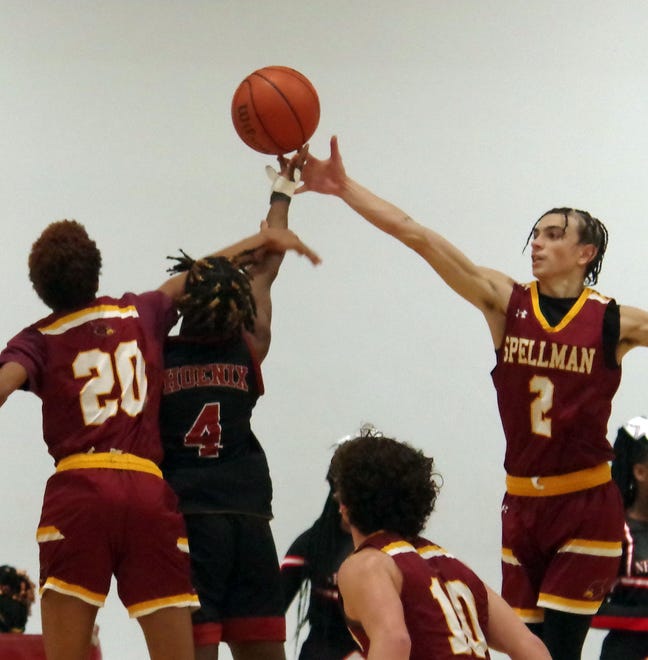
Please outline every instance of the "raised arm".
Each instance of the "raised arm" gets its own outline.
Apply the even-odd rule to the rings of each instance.
[[[208,256],[223,256],[231,258],[246,252],[251,254],[252,273],[255,277],[259,275],[260,279],[269,279],[268,287],[276,275],[284,253],[290,250],[307,257],[315,266],[321,262],[319,256],[299,239],[297,235],[287,229],[287,216],[289,196],[279,194],[273,196],[267,218],[262,224],[259,232],[218,251]],[[187,273],[182,272],[167,279],[158,289],[176,301],[183,295]],[[300,162],[300,154],[306,154],[305,149],[288,161],[280,159],[288,171],[292,173]]]
[[[331,141],[331,152],[329,160],[320,160],[309,154],[302,173],[303,186],[297,192],[313,191],[337,196],[373,225],[396,238],[423,257],[448,285],[460,295],[481,310],[489,324],[494,341],[499,346],[506,310],[513,286],[513,280],[500,272],[477,266],[456,247],[436,232],[418,223],[396,206],[376,195],[347,176],[338,147],[337,138],[333,137]]]
[[[251,268],[252,288],[257,310],[254,331],[249,337],[258,358],[261,362],[268,353],[271,340],[271,326],[272,314],[271,287],[278,274],[284,255],[283,253],[266,251],[260,255]],[[289,160],[282,156],[278,159],[280,170],[277,174],[272,167],[266,168],[273,182],[270,198],[270,205],[265,222],[266,228],[287,230],[289,205],[296,186],[295,179],[299,178],[300,169],[303,165],[307,152],[306,146]]]

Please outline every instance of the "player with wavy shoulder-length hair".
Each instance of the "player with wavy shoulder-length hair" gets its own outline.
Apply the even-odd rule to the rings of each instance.
[[[550,660],[549,653],[541,641],[527,629],[511,608],[465,565],[440,547],[420,535],[435,504],[439,488],[432,458],[410,445],[382,435],[373,429],[365,429],[356,437],[340,445],[333,456],[330,472],[343,521],[349,525],[355,550],[339,569],[338,582],[349,627],[367,657],[420,660],[453,660],[458,656],[489,659],[489,646],[505,653],[514,660]]]

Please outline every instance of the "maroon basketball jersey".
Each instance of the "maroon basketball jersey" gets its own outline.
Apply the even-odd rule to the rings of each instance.
[[[562,320],[552,327],[540,311],[537,282],[525,285],[515,284],[508,307],[504,341],[496,353],[497,363],[492,375],[498,398],[498,405],[506,439],[505,467],[508,474],[523,477],[558,475],[593,467],[611,460],[614,454],[606,437],[612,399],[621,380],[621,367],[611,368],[605,365],[603,343],[603,321],[606,307],[612,300],[590,289],[585,289]]]
[[[53,314],[30,326],[14,337],[0,355],[0,364],[12,361],[20,363],[28,372],[28,381],[24,386],[42,399],[44,440],[56,462],[70,454],[119,450],[158,462],[161,458],[158,417],[162,378],[162,348],[164,339],[176,319],[171,299],[160,291],[139,295],[128,293],[119,299],[102,296],[84,308],[68,314]]]
[[[484,584],[469,568],[436,545],[420,537],[411,543],[394,534],[378,532],[365,540],[358,548],[356,552],[368,547],[376,548],[392,557],[403,576],[401,596],[406,624],[411,642],[410,660],[455,660],[459,658],[490,658],[484,632],[488,623],[488,596]],[[369,648],[369,640],[362,628],[350,621],[349,628],[366,654]]]

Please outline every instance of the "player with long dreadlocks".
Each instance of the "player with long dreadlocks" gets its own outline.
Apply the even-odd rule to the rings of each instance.
[[[590,624],[618,571],[625,515],[618,488],[612,480],[609,462],[614,456],[606,434],[612,400],[621,379],[621,359],[636,346],[648,346],[648,311],[622,305],[594,291],[607,245],[607,232],[603,223],[586,212],[570,208],[555,208],[542,215],[533,225],[530,237],[533,282],[521,284],[502,272],[477,265],[449,241],[348,177],[334,136],[329,159],[321,160],[309,155],[300,192],[311,191],[338,196],[365,219],[419,254],[455,292],[479,309],[487,320],[496,354],[496,364],[492,372],[506,443],[506,489],[502,509],[502,547],[503,595],[546,644],[555,660],[578,659]]]
[[[251,415],[263,388],[260,366],[270,347],[271,288],[284,254],[261,249],[236,253],[231,257],[194,260],[183,253],[173,269],[188,272],[184,294],[178,304],[182,319],[179,335],[168,340],[165,351],[165,371],[161,413],[161,430],[165,453],[162,471],[176,493],[186,520],[191,556],[193,582],[201,601],[201,609],[193,615],[196,660],[216,660],[220,641],[229,645],[235,660],[280,660],[284,658],[285,625],[277,554],[270,528],[272,489],[266,457],[251,427]],[[289,203],[296,184],[292,177],[304,158],[305,150],[288,161],[280,157],[281,174],[270,172],[273,182],[270,207],[265,223],[269,231],[286,228]]]
[[[302,629],[308,625],[308,634],[299,652],[299,660],[351,660],[362,657],[357,644],[349,632],[342,611],[337,584],[337,572],[342,562],[353,551],[353,542],[348,528],[341,519],[338,503],[335,499],[331,478],[328,474],[329,491],[321,514],[311,527],[299,535],[290,546],[281,564],[281,573],[285,611],[298,594],[298,613],[297,640]]]
[[[610,630],[602,644],[601,660],[644,660],[648,655],[648,417],[635,417],[619,428],[614,445],[615,456],[612,466],[612,474],[622,493],[626,514],[625,536],[619,576],[593,621],[593,627]]]

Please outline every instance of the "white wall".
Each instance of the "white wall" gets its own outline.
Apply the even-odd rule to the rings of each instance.
[[[31,243],[49,221],[71,216],[83,222],[104,251],[103,293],[154,288],[165,278],[165,256],[182,247],[195,256],[253,232],[266,211],[268,186],[262,167],[273,160],[246,148],[233,131],[229,115],[231,96],[239,81],[252,70],[272,63],[291,66],[304,72],[318,89],[322,107],[321,124],[311,143],[314,154],[327,154],[329,135],[338,133],[348,172],[452,239],[474,259],[522,279],[530,278],[529,255],[521,253],[530,226],[544,210],[559,204],[586,208],[605,221],[612,236],[599,287],[628,304],[643,306],[643,246],[648,238],[645,170],[648,48],[645,37],[648,5],[641,0],[514,1],[510,0],[267,2],[259,0],[57,0],[0,0],[0,197],[3,211],[0,268],[0,343],[46,312],[26,280],[26,259]],[[291,225],[325,260],[319,269],[289,255],[276,286],[273,348],[264,366],[267,394],[258,407],[254,426],[269,455],[275,486],[275,534],[280,553],[319,512],[326,492],[324,477],[332,442],[367,421],[434,454],[446,483],[427,533],[470,563],[492,586],[499,586],[499,503],[503,490],[503,441],[489,374],[495,356],[481,315],[449,291],[418,257],[368,225],[335,199],[306,194],[293,202]],[[36,398],[19,392],[1,410],[0,433],[4,446],[0,561],[26,568],[33,578],[38,576],[35,532],[44,482],[53,469],[40,437],[40,412]],[[98,618],[106,660],[145,658],[142,637],[113,594]],[[644,396],[645,353],[630,355],[610,423],[611,434],[626,418],[648,412]],[[601,636],[592,635],[584,658],[596,659]],[[27,631],[41,630],[36,611]]]

